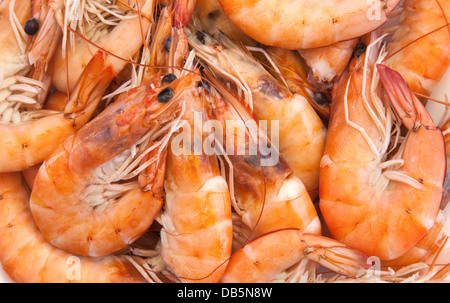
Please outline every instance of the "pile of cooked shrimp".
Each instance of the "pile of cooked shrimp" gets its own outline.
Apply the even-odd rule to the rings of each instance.
[[[360,282],[444,282],[450,278],[449,186],[446,182],[447,157],[450,153],[450,121],[435,122],[425,106],[431,103],[450,104],[430,97],[450,65],[450,0],[299,1],[171,0],[0,0],[0,264],[13,282],[227,282],[292,282],[303,283]]]

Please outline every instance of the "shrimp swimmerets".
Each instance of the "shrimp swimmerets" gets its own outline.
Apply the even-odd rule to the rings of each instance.
[[[165,172],[157,169],[165,164],[165,148],[171,128],[177,121],[174,117],[178,111],[174,107],[179,96],[184,90],[186,80],[172,83],[170,88],[174,93],[173,101],[167,103],[161,102],[160,92],[168,87],[153,88],[144,84],[120,96],[118,100],[104,110],[99,115],[56,148],[42,165],[35,180],[30,200],[31,210],[37,224],[46,239],[55,246],[80,255],[101,256],[117,251],[126,247],[148,228],[162,207],[162,184],[156,183],[165,180],[155,172],[153,180],[155,184],[140,184],[136,177],[148,166],[154,163],[158,163],[155,168],[160,174]],[[141,159],[151,152],[155,154],[145,163],[141,165]]]
[[[334,94],[329,132],[320,171],[320,208],[327,225],[334,238],[371,256],[376,256],[383,260],[392,260],[402,256],[418,243],[429,231],[435,223],[442,197],[442,186],[445,174],[445,153],[443,136],[440,130],[436,128],[423,106],[410,90],[399,74],[380,64],[385,56],[384,47],[379,53],[377,48],[381,39],[374,34],[365,54],[353,59],[350,70],[343,75]],[[400,126],[396,121],[391,106],[409,132],[405,138],[401,137]],[[384,98],[379,82],[380,76],[391,105]]]
[[[0,173],[0,235],[0,261],[4,270],[13,281],[21,283],[119,283],[146,282],[140,274],[124,256],[116,256],[112,255],[100,258],[84,257],[70,254],[53,246],[45,240],[36,225],[29,209],[29,193],[23,182],[21,173]]]
[[[198,117],[204,122],[206,115],[205,102],[201,97],[198,86],[202,79],[198,76],[198,70],[193,68],[194,58],[192,51],[187,57],[188,45],[182,28],[174,29],[171,36],[171,47],[168,58],[175,58],[175,66],[180,66],[181,59],[186,57],[183,70],[175,68],[174,73],[166,75],[165,79],[176,82],[178,78],[188,78],[192,79],[191,85],[185,87],[179,101],[186,110],[179,120],[183,125],[182,129],[174,133],[170,140],[167,160],[166,175],[164,184],[165,194],[164,208],[157,220],[161,224],[160,241],[156,250],[146,251],[134,250],[141,266],[148,271],[149,281],[158,281],[155,271],[172,280],[191,283],[198,282],[218,282],[223,274],[232,249],[232,226],[230,196],[227,184],[221,173],[216,155],[206,154],[203,149],[199,152],[197,143],[203,144],[205,140],[205,135],[202,131],[203,124],[196,124]],[[184,11],[175,11],[174,20],[184,20],[176,17],[180,13],[190,14]],[[163,59],[160,63],[167,65]],[[162,30],[165,26],[159,26]],[[183,26],[178,22],[178,26]]]
[[[336,42],[352,39],[361,36],[374,30],[385,23],[388,15],[400,0],[386,0],[368,1],[350,0],[314,1],[291,1],[283,0],[279,1],[265,0],[251,1],[219,0],[225,12],[236,25],[246,34],[262,44],[289,49],[297,49],[316,48],[330,45]]]
[[[183,149],[192,150],[187,146],[181,146],[181,156],[169,152],[167,167],[167,177],[165,181],[165,189],[166,195],[165,206],[161,221],[164,227],[161,233],[161,255],[165,263],[178,278],[186,282],[218,282],[223,274],[231,254],[232,242],[232,227],[230,198],[227,184],[220,172],[218,162],[215,156],[197,155],[189,152],[185,153]],[[202,136],[194,126],[194,113],[202,113],[203,103],[195,87],[190,92],[186,92],[186,99],[187,107],[191,110],[182,118],[189,121],[191,132],[197,136]]]
[[[357,38],[335,43],[329,46],[319,48],[299,50],[300,55],[304,58],[306,62],[311,69],[308,76],[311,82],[315,84],[319,89],[324,90],[330,89],[332,86],[334,81],[339,78],[342,73],[343,73],[352,57],[354,51],[358,43],[358,39]]]
[[[298,94],[293,94],[276,79],[262,66],[260,62],[253,58],[247,49],[223,34],[219,34],[218,40],[216,40],[203,31],[196,32],[191,29],[186,29],[189,42],[198,53],[198,57],[204,61],[206,66],[222,77],[233,83],[244,92],[246,101],[258,120],[263,120],[267,122],[267,130],[269,137],[274,138],[279,142],[279,150],[294,173],[304,184],[312,198],[317,197],[320,159],[323,153],[326,135],[326,129],[323,123],[304,95]],[[273,123],[279,126],[272,132]]]

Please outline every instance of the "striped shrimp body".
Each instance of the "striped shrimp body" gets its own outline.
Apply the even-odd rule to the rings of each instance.
[[[232,183],[236,200],[234,207],[236,212],[241,218],[243,222],[251,231],[251,238],[276,230],[284,228],[296,228],[302,231],[317,234],[321,234],[321,225],[315,208],[305,187],[299,178],[295,176],[283,157],[269,140],[264,132],[248,109],[239,98],[229,91],[218,81],[210,77],[213,85],[219,91],[211,90],[210,100],[211,117],[218,122],[217,128],[223,136],[216,139],[222,143],[225,156],[230,165],[230,183]]]
[[[364,254],[353,249],[335,240],[312,234],[303,233],[297,229],[283,229],[259,236],[232,255],[226,271],[221,281],[223,283],[267,283],[275,281],[283,281],[287,271],[305,259],[319,264],[338,274],[355,278],[364,273],[367,266],[367,258]],[[301,275],[308,274],[300,272]]]
[[[404,0],[399,24],[395,28],[393,35],[389,38],[389,42],[387,47],[388,57],[383,63],[401,74],[415,93],[428,95],[439,82],[447,70],[450,64],[450,0],[437,0],[433,1],[421,0]]]
[[[181,144],[173,137],[168,157],[165,187],[166,197],[164,211],[161,217],[163,228],[161,232],[161,256],[167,267],[183,282],[218,282],[222,276],[231,253],[232,243],[232,226],[230,196],[227,184],[219,169],[218,161],[214,155],[210,156],[204,153],[200,154],[193,154],[193,146],[175,146]],[[189,124],[187,135],[203,141],[202,135],[194,124],[194,113],[201,113],[206,118],[203,100],[199,96],[197,89],[193,87],[186,95],[185,100],[188,110],[183,118]],[[179,149],[180,154],[172,152],[174,148]]]
[[[386,22],[388,15],[399,2],[398,0],[361,1],[351,0],[335,0],[323,2],[313,1],[293,1],[283,0],[279,1],[265,0],[251,1],[219,0],[225,12],[233,22],[237,26],[250,37],[265,45],[274,46],[289,49],[306,49],[327,46],[337,42],[355,38],[375,30]]]
[[[320,159],[325,145],[326,129],[320,118],[303,94],[293,94],[269,73],[257,60],[253,58],[247,50],[242,48],[239,44],[222,34],[217,41],[204,32],[187,29],[187,35],[190,43],[207,66],[221,76],[233,82],[244,91],[246,101],[258,120],[268,121],[267,130],[270,135],[278,137],[279,150],[295,174],[304,184],[312,197],[317,197]],[[278,131],[271,132],[273,121],[278,122]]]
[[[273,62],[282,78],[282,80],[292,93],[304,96],[313,108],[323,120],[328,120],[330,113],[330,97],[328,92],[323,90],[323,86],[319,85],[316,81],[311,81],[311,70],[298,52],[275,47],[264,47],[264,50]]]
[[[36,223],[46,239],[56,247],[81,255],[98,256],[110,254],[126,247],[139,237],[151,224],[162,207],[162,183],[164,170],[158,170],[165,165],[165,148],[167,141],[165,131],[170,130],[175,121],[177,101],[189,79],[174,82],[171,87],[152,88],[144,84],[127,92],[95,118],[58,146],[43,163],[35,179],[30,201],[30,207]],[[150,165],[155,164],[154,178],[143,178],[152,184],[139,184],[139,173]],[[173,102],[164,103],[165,90],[171,89],[174,93]],[[149,160],[144,163],[140,160],[153,152]]]
[[[374,33],[366,54],[353,59],[350,69],[341,79],[338,87],[334,93],[331,118],[325,151],[321,164],[320,177],[320,208],[326,223],[334,238],[371,256],[376,256],[385,261],[401,257],[423,239],[435,223],[442,197],[442,188],[445,172],[445,154],[443,137],[441,131],[435,127],[430,117],[422,105],[409,89],[399,74],[380,64],[385,55],[382,49],[379,55],[378,48],[381,38],[375,39]],[[393,110],[409,131],[405,138],[401,137],[400,126],[396,122]],[[384,100],[379,82],[380,77],[391,104]]]
[[[127,63],[124,59],[129,60],[135,56],[145,41],[152,23],[155,4],[154,0],[136,1],[131,1],[127,11],[119,3],[124,1],[87,0],[76,3],[81,1],[58,0],[60,3],[51,22],[55,25],[67,30],[62,31],[62,38],[54,57],[54,64],[53,85],[61,92],[71,91],[84,67],[88,63],[99,47],[115,55],[111,59],[111,65],[117,74],[124,68]],[[72,32],[77,30],[88,42]],[[61,20],[62,11],[66,12]],[[70,27],[71,31],[65,28]],[[132,35],[129,33],[137,33]]]
[[[53,246],[45,240],[35,223],[29,207],[29,192],[23,181],[20,172],[0,173],[0,234],[0,259],[3,269],[12,280],[19,283],[127,283],[146,282],[142,276],[124,256],[112,255],[100,258],[83,257],[68,253]]]

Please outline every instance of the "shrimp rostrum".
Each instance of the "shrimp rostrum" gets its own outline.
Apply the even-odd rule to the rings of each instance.
[[[385,56],[384,48],[378,49],[381,38],[375,39],[375,32],[365,54],[354,58],[349,69],[341,79],[333,97],[332,112],[325,152],[321,162],[320,179],[320,208],[326,223],[332,234],[336,239],[371,256],[376,256],[383,260],[391,260],[402,256],[424,238],[435,223],[442,198],[442,189],[445,173],[445,150],[442,132],[437,128],[421,103],[415,96],[398,73],[380,64]],[[406,136],[402,136],[401,125],[408,130]],[[380,78],[384,88],[380,84]]]
[[[30,200],[30,207],[35,221],[45,238],[56,247],[81,255],[99,256],[110,254],[126,247],[139,237],[151,224],[162,207],[162,185],[165,161],[165,146],[177,111],[174,105],[184,87],[184,81],[176,81],[170,88],[174,93],[173,101],[166,104],[163,96],[167,87],[154,88],[144,84],[127,92],[94,119],[60,144],[44,162],[35,179]],[[154,169],[152,177],[147,175],[139,179],[139,174],[151,165]]]

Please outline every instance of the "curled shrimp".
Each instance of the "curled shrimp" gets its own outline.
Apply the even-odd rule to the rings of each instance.
[[[439,82],[449,67],[450,61],[450,1],[446,0],[435,0],[431,1],[423,0],[404,0],[400,18],[400,22],[395,28],[393,35],[388,39],[387,50],[388,55],[386,59],[383,63],[401,74],[415,93],[428,95]]]
[[[233,185],[233,191],[236,199],[234,209],[244,223],[250,230],[251,234],[244,235],[244,237],[254,238],[266,233],[283,228],[295,228],[301,231],[317,234],[321,234],[321,225],[312,201],[305,187],[299,178],[295,176],[281,154],[267,137],[264,131],[247,108],[240,99],[224,87],[219,81],[209,77],[215,89],[211,88],[210,108],[211,118],[218,122],[217,128],[222,136],[216,139],[223,145],[224,155],[230,165],[230,181]]]
[[[128,6],[128,11],[124,11],[116,2],[121,1],[87,0],[83,1],[84,5],[79,4],[70,6],[69,0],[57,0],[59,3],[58,10],[55,14],[60,14],[63,9],[65,12],[63,20],[54,17],[53,22],[64,29],[63,35],[54,58],[54,64],[53,85],[61,92],[71,91],[84,67],[100,47],[104,51],[115,55],[110,59],[113,70],[118,74],[128,62],[120,58],[130,59],[137,53],[143,44],[152,23],[155,4],[155,0],[133,1],[133,5]],[[73,31],[78,31],[82,37],[75,35]]]
[[[35,223],[29,207],[29,192],[23,181],[20,172],[0,173],[0,234],[0,261],[4,270],[13,281],[20,283],[122,283],[145,282],[143,277],[123,255],[111,255],[100,258],[85,257],[74,255],[54,247],[44,239]]]
[[[168,87],[153,88],[145,83],[123,94],[95,118],[58,146],[43,163],[35,179],[30,201],[30,207],[35,221],[45,238],[56,247],[81,255],[100,256],[110,254],[126,247],[147,230],[162,207],[162,184],[155,183],[147,184],[142,188],[137,177],[141,171],[156,161],[155,169],[164,174],[164,170],[157,170],[165,164],[166,137],[171,135],[163,132],[171,129],[177,111],[174,105],[189,79],[175,81]],[[170,88],[174,93],[172,102],[165,103],[164,93]],[[145,166],[141,163],[142,158],[153,152],[154,154]],[[163,182],[157,171],[149,181]]]
[[[352,39],[361,36],[374,30],[385,23],[388,15],[400,0],[367,1],[343,0],[322,2],[312,1],[275,1],[267,0],[251,1],[219,0],[225,12],[236,25],[246,34],[262,44],[289,49],[301,49],[316,48],[330,45],[336,42]]]
[[[213,38],[203,31],[196,32],[188,27],[186,30],[189,42],[196,51],[207,67],[215,71],[219,75],[234,84],[244,92],[246,101],[258,120],[267,120],[267,132],[271,135],[272,121],[279,122],[278,131],[273,131],[273,136],[277,136],[279,150],[296,176],[300,178],[313,198],[317,196],[318,190],[319,166],[325,143],[326,129],[321,119],[311,106],[305,96],[300,94],[293,94],[268,72],[260,62],[253,58],[247,50],[227,36],[220,34],[217,40]]]
[[[0,123],[0,146],[0,172],[19,171],[43,162],[46,157],[67,137],[71,135],[91,118],[99,103],[104,92],[115,76],[108,63],[108,58],[103,52],[98,52],[87,65],[68,101],[63,112],[43,109],[29,110],[18,107],[13,108],[18,120],[6,123]]]
[[[442,197],[442,187],[445,171],[445,154],[443,137],[420,102],[409,89],[399,74],[380,64],[385,56],[384,47],[378,53],[381,39],[373,32],[371,42],[365,54],[353,59],[349,71],[342,77],[334,94],[329,132],[320,171],[320,209],[326,223],[334,238],[371,256],[376,256],[384,261],[399,258],[417,244],[429,231],[435,223]],[[409,130],[406,137],[401,137],[400,126],[396,121],[402,121],[404,126]],[[390,104],[384,98],[383,91],[389,96]],[[384,87],[384,91],[379,84],[380,76]]]
[[[355,278],[364,273],[367,266],[367,258],[364,254],[345,245],[335,240],[313,234],[302,233],[299,229],[281,229],[261,236],[255,239],[234,253],[221,280],[222,283],[266,283],[278,280],[286,272],[304,259],[310,260],[319,264],[339,274]]]

